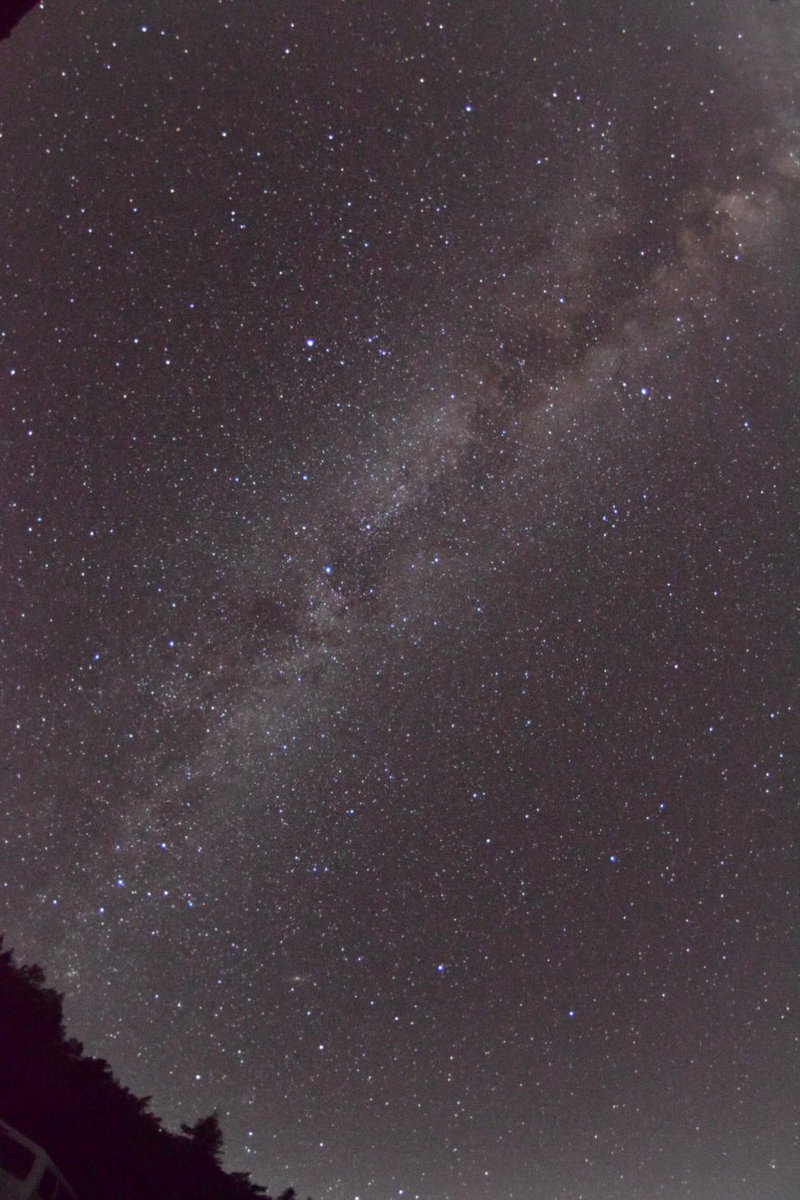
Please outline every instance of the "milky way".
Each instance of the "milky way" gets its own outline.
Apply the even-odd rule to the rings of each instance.
[[[422,3],[86,3],[47,1],[0,48],[4,215],[0,365],[4,422],[2,926],[22,959],[40,961],[65,998],[69,1028],[173,1124],[219,1109],[231,1167],[320,1198],[790,1200],[799,1169],[792,1126],[793,881],[790,827],[794,712],[800,134],[800,12],[794,3]]]

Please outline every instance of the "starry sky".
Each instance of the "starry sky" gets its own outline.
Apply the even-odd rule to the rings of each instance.
[[[800,11],[794,1],[738,0],[47,0],[0,47],[0,402],[2,406],[2,744],[0,923],[22,960],[41,962],[65,998],[68,1025],[172,1126],[219,1109],[231,1168],[328,1200],[790,1200],[800,1172],[793,1112],[796,970],[792,771],[796,770],[797,398],[800,363]]]

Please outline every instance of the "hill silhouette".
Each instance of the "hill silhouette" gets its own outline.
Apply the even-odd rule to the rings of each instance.
[[[266,1189],[254,1183],[246,1173],[227,1172],[221,1164],[223,1137],[217,1114],[213,1113],[174,1133],[164,1128],[160,1119],[149,1110],[149,1097],[141,1098],[119,1083],[106,1060],[85,1055],[82,1043],[66,1036],[61,995],[49,986],[40,966],[18,965],[0,937],[0,1118],[44,1149],[75,1190],[78,1200],[253,1200],[254,1196],[268,1200]],[[295,1192],[289,1188],[277,1200],[294,1200]]]
[[[19,21],[38,4],[40,0],[0,0],[0,40],[7,39]]]

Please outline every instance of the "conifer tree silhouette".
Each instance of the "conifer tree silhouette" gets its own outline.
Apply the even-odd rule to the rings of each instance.
[[[215,1162],[219,1163],[222,1157],[224,1139],[217,1112],[213,1112],[206,1117],[199,1119],[192,1125],[182,1123],[180,1127],[182,1132],[192,1139],[194,1145],[203,1153],[211,1157]]]

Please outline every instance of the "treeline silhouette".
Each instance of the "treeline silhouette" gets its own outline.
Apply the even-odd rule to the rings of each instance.
[[[221,1166],[223,1136],[216,1113],[181,1127],[182,1133],[169,1132],[149,1109],[149,1097],[138,1097],[117,1081],[107,1061],[85,1055],[82,1043],[65,1035],[61,995],[47,985],[43,970],[36,965],[18,965],[0,937],[0,1118],[43,1147],[82,1200],[252,1200],[253,1196],[269,1200],[265,1189],[251,1180],[248,1173],[228,1172]],[[290,1187],[277,1200],[295,1200],[295,1192]]]
[[[40,0],[0,0],[0,40],[8,38],[16,25],[27,13],[37,6]]]

